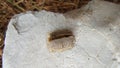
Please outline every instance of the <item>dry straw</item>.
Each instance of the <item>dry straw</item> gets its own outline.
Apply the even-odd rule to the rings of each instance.
[[[91,0],[0,0],[0,53],[1,51],[0,56],[2,56],[2,52],[4,40],[5,31],[8,23],[12,16],[19,13],[29,11],[36,11],[45,10],[54,12],[58,12],[62,13],[75,9],[79,8],[84,5],[86,4]],[[120,2],[120,0],[106,0],[109,1],[114,2],[119,4]],[[2,63],[0,60],[0,64]],[[1,64],[0,67],[1,68],[2,68]]]

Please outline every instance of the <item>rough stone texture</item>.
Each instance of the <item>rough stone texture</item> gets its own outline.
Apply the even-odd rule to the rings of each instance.
[[[92,1],[82,8],[77,10],[71,11],[67,13],[63,14],[48,12],[44,11],[36,12],[28,12],[19,14],[13,17],[10,22],[8,26],[7,33],[6,31],[5,46],[3,56],[3,68],[120,68],[120,5],[117,5],[112,3],[101,1]],[[47,47],[48,37],[49,33],[50,33],[57,30],[61,30],[63,29],[67,29],[72,31],[75,38],[75,41],[74,46],[72,49],[66,50],[62,52],[53,52],[55,53],[49,52],[49,51]],[[66,45],[68,44],[70,43],[66,43]]]

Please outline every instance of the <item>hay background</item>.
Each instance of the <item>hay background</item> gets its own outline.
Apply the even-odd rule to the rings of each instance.
[[[0,0],[0,68],[2,68],[2,53],[4,46],[5,30],[6,32],[7,26],[7,25],[12,16],[19,13],[28,11],[32,10],[30,11],[36,11],[45,10],[55,12],[64,13],[71,10],[77,9],[86,4],[91,0]],[[120,0],[105,0],[108,1],[113,2],[119,4],[120,4]]]

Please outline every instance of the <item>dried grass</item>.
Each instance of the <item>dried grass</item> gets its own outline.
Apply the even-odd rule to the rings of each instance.
[[[11,17],[16,14],[23,12],[30,11],[30,10],[33,11],[48,10],[46,11],[58,12],[62,13],[75,9],[79,8],[83,5],[89,3],[87,2],[91,0],[0,0],[0,56],[1,58],[2,54],[2,48],[3,50],[4,37],[6,36],[4,36],[6,29],[8,23]],[[120,0],[106,0],[109,1],[117,3],[120,3]],[[2,61],[1,61],[0,62],[0,68],[2,68]],[[2,59],[0,58],[0,60]]]

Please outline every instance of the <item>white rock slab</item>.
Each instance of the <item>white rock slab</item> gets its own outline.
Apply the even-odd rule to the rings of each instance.
[[[6,31],[5,46],[3,56],[3,68],[120,68],[120,5],[118,5],[111,3],[103,1],[91,1],[85,6],[80,9],[79,9],[63,14],[56,13],[44,11],[36,12],[28,12],[19,14],[14,16],[11,20],[8,26],[7,33]],[[48,37],[51,32],[59,30],[64,30],[62,29],[67,29],[71,31],[72,32],[75,39],[76,40],[72,43],[69,41],[72,37],[68,40],[62,39],[66,40],[59,43],[60,44],[65,46],[63,48],[67,45],[70,44],[75,45],[69,49],[65,50],[61,52],[50,52],[48,47]],[[57,46],[57,43],[52,42]],[[59,40],[55,41],[59,42]]]

